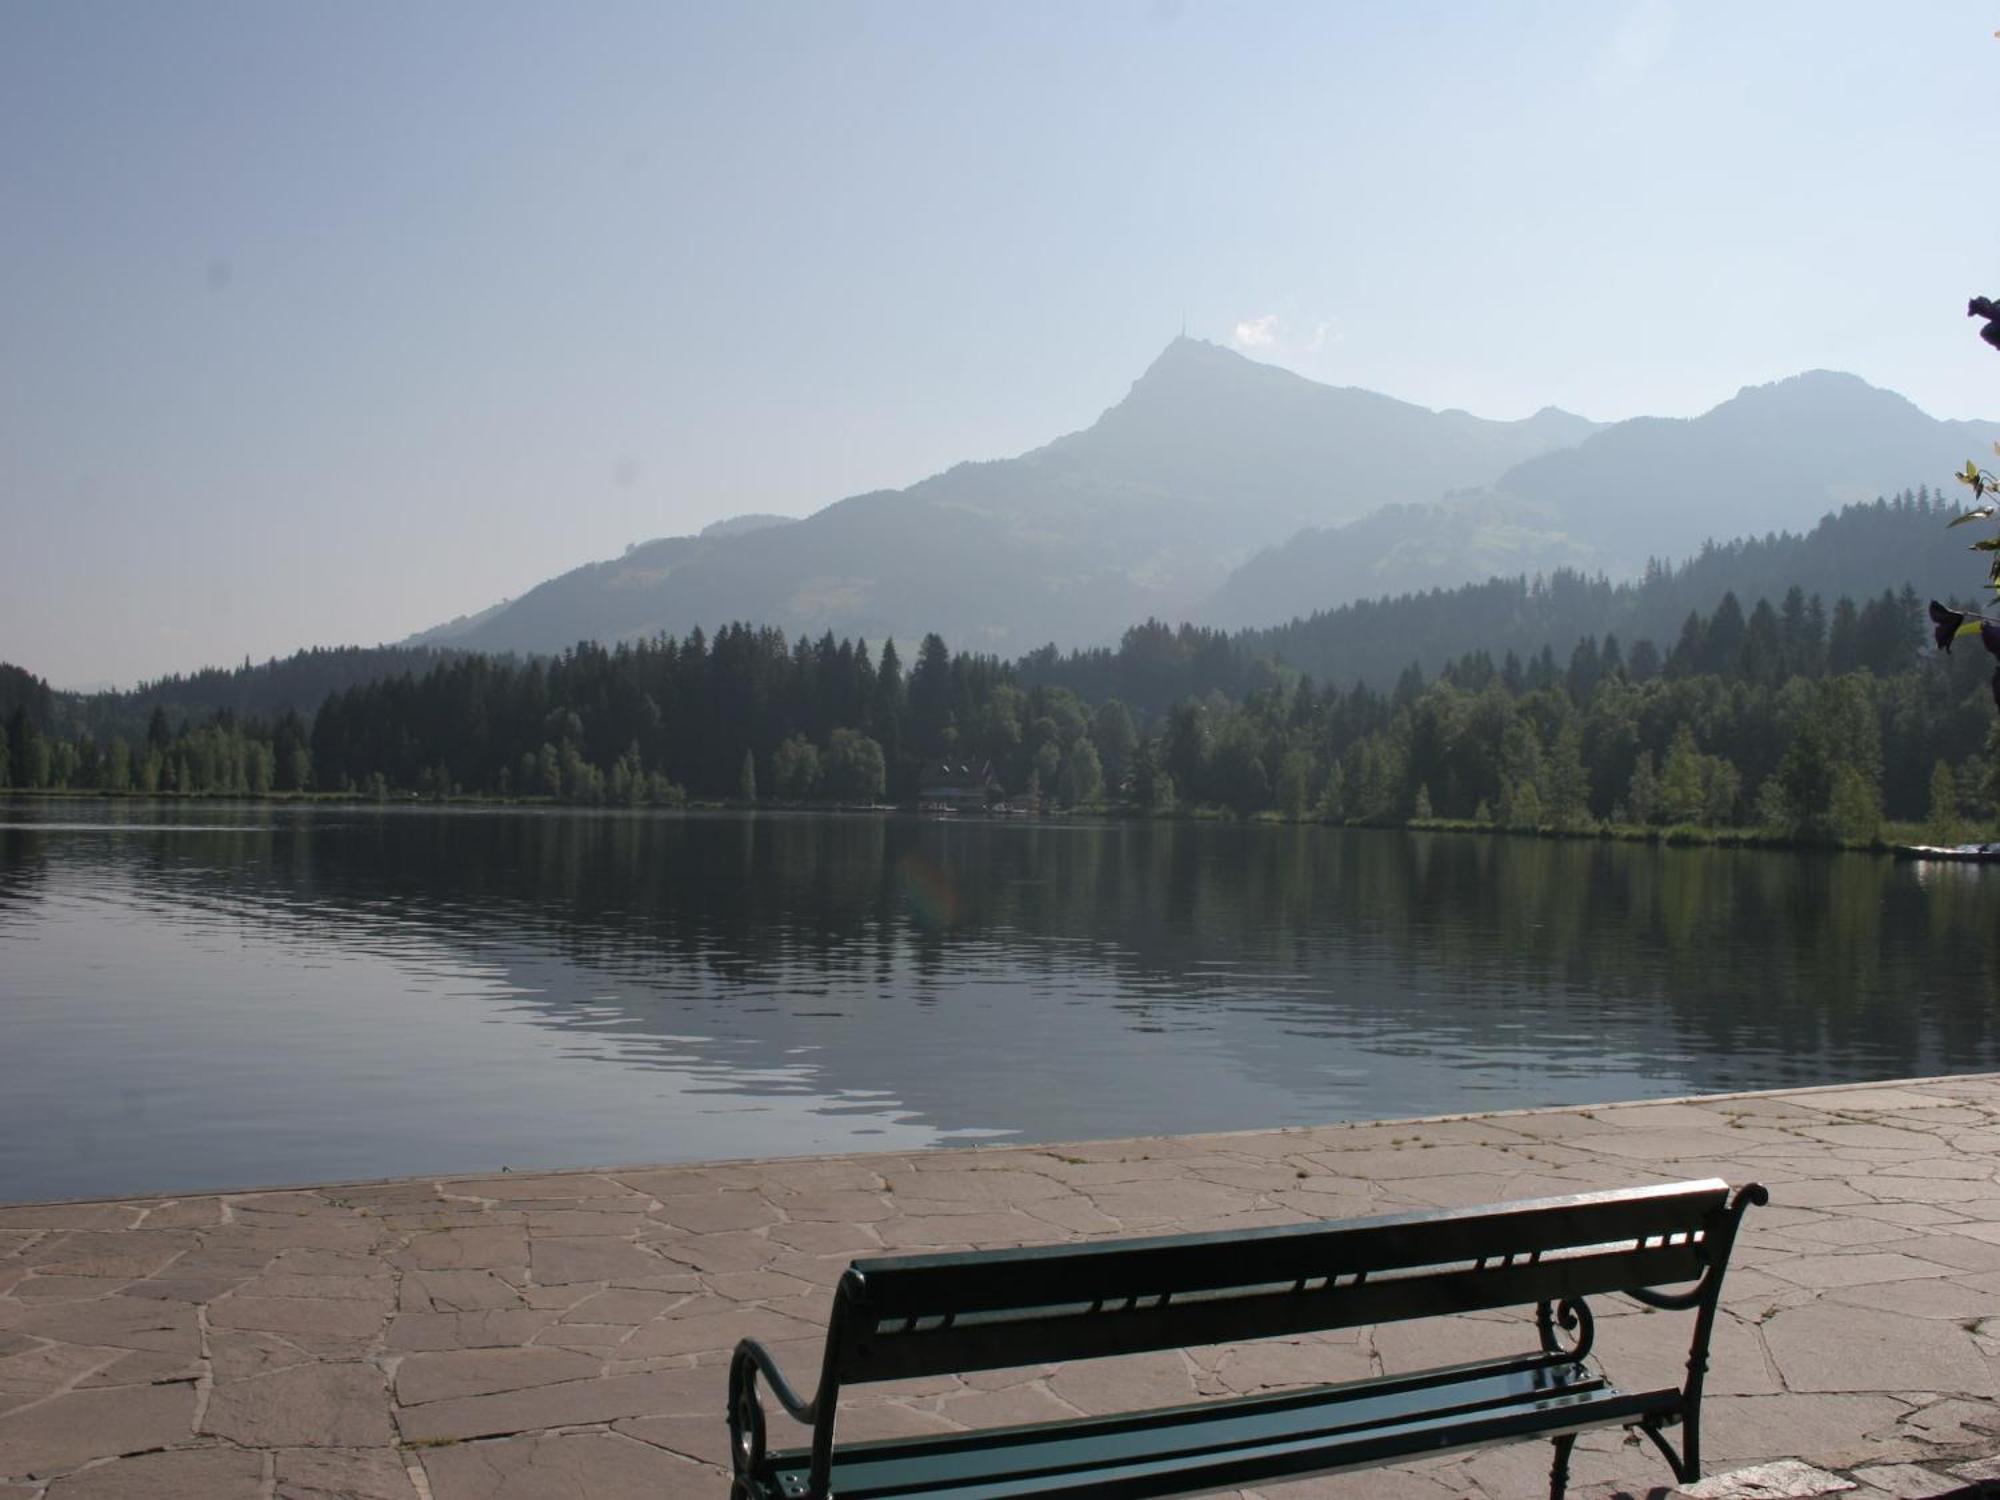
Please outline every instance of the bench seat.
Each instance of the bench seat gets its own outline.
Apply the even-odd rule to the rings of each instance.
[[[1524,1438],[1542,1438],[1673,1414],[1682,1402],[1680,1390],[1622,1393],[1589,1362],[1517,1357],[1247,1398],[1214,1400],[1161,1410],[953,1434],[843,1444],[833,1459],[832,1492],[840,1500],[1010,1500],[1020,1497],[1102,1497],[1107,1500],[1184,1495],[1375,1465]],[[753,1492],[759,1500],[796,1500],[809,1494],[810,1449],[772,1452]]]

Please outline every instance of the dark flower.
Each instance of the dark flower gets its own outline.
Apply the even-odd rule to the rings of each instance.
[[[1949,653],[1956,634],[1964,624],[1966,617],[1963,613],[1949,609],[1934,599],[1929,602],[1928,613],[1934,627],[1934,637],[1938,648]]]
[[[1969,633],[1976,628],[1986,649],[1996,658],[2000,658],[2000,622],[1975,613],[1952,610],[1932,599],[1928,611],[1933,627],[1934,639],[1939,649],[1950,652],[1954,640],[1960,635]]]

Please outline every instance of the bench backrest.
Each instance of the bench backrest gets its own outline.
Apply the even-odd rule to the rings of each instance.
[[[1729,1187],[1719,1179],[1486,1206],[1218,1233],[855,1261],[840,1286],[824,1372],[839,1385],[1274,1337],[1693,1282],[1727,1252]]]

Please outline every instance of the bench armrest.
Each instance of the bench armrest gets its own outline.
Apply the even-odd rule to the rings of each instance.
[[[1684,1292],[1664,1292],[1651,1288],[1633,1289],[1628,1294],[1646,1306],[1670,1311],[1695,1310],[1696,1316],[1687,1360],[1679,1420],[1681,1439],[1678,1452],[1661,1431],[1664,1422],[1640,1423],[1640,1430],[1655,1443],[1684,1484],[1700,1478],[1700,1405],[1707,1368],[1713,1327],[1719,1308],[1721,1286],[1742,1217],[1750,1207],[1769,1204],[1769,1192],[1760,1184],[1752,1182],[1739,1187],[1709,1222],[1707,1233],[1709,1263],[1699,1282]]]
[[[816,1402],[800,1398],[783,1375],[774,1358],[757,1340],[747,1338],[740,1341],[735,1350],[732,1371],[732,1388],[738,1384],[739,1374],[746,1389],[754,1390],[749,1367],[753,1366],[764,1378],[776,1398],[788,1414],[801,1423],[810,1425],[816,1421]]]
[[[763,1466],[766,1450],[766,1423],[756,1384],[760,1374],[786,1413],[800,1423],[813,1427],[815,1496],[823,1494],[831,1455],[831,1420],[831,1407],[836,1391],[826,1379],[810,1401],[801,1398],[786,1379],[770,1352],[754,1339],[740,1340],[732,1357],[729,1381],[729,1418],[732,1464],[739,1478],[755,1474]]]

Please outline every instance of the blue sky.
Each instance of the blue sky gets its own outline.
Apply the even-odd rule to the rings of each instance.
[[[1507,417],[1555,403],[1597,418],[1697,412],[1749,384],[1820,366],[1851,370],[1944,416],[2000,416],[2000,366],[1962,316],[1967,295],[2000,292],[1996,13],[1989,5],[1737,4],[1006,4],[103,4],[0,0],[0,654],[64,684],[136,678],[320,643],[393,639],[639,541],[751,509],[794,513],[1088,425],[1181,327],[1322,380]]]

